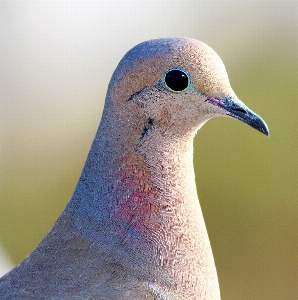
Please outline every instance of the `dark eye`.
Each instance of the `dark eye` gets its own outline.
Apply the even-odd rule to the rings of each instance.
[[[176,91],[181,91],[187,88],[189,79],[188,78],[188,77],[183,71],[179,70],[172,70],[168,72],[165,77],[165,81],[168,87],[173,90]]]

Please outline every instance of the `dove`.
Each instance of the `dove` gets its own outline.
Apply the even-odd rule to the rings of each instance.
[[[108,87],[102,118],[82,172],[70,201],[48,234],[28,257],[0,280],[0,300],[15,299],[117,299],[220,300],[220,292],[217,274],[211,247],[197,194],[193,164],[193,139],[197,132],[210,118],[223,116],[240,120],[269,137],[269,130],[264,120],[239,100],[232,89],[223,63],[215,51],[203,42],[188,38],[171,37],[149,40],[137,45],[125,54],[113,74]]]

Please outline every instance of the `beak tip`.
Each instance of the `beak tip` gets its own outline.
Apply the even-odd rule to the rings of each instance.
[[[258,129],[269,138],[270,136],[269,128],[268,127],[264,120],[260,117],[258,115],[258,120],[261,126]]]
[[[265,131],[267,132],[262,132],[269,138],[270,138],[270,134],[269,131]]]

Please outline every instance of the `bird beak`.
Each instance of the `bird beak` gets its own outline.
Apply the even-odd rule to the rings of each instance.
[[[258,115],[244,105],[244,103],[237,99],[237,100],[230,98],[217,99],[217,98],[208,97],[205,101],[222,108],[223,109],[224,109],[227,115],[236,119],[240,120],[261,132],[269,137],[269,130],[267,125],[263,119]]]

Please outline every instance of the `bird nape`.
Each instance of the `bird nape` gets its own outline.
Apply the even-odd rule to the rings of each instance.
[[[163,299],[210,300],[221,299],[216,270],[209,240],[197,195],[193,166],[193,139],[198,129],[211,117],[226,116],[240,120],[269,136],[267,124],[238,99],[230,85],[224,65],[218,55],[208,46],[202,42],[186,38],[162,38],[144,42],[131,49],[122,59],[113,74],[108,89],[102,118],[81,175],[70,201],[50,231],[33,252],[19,265],[0,280],[0,299]]]

